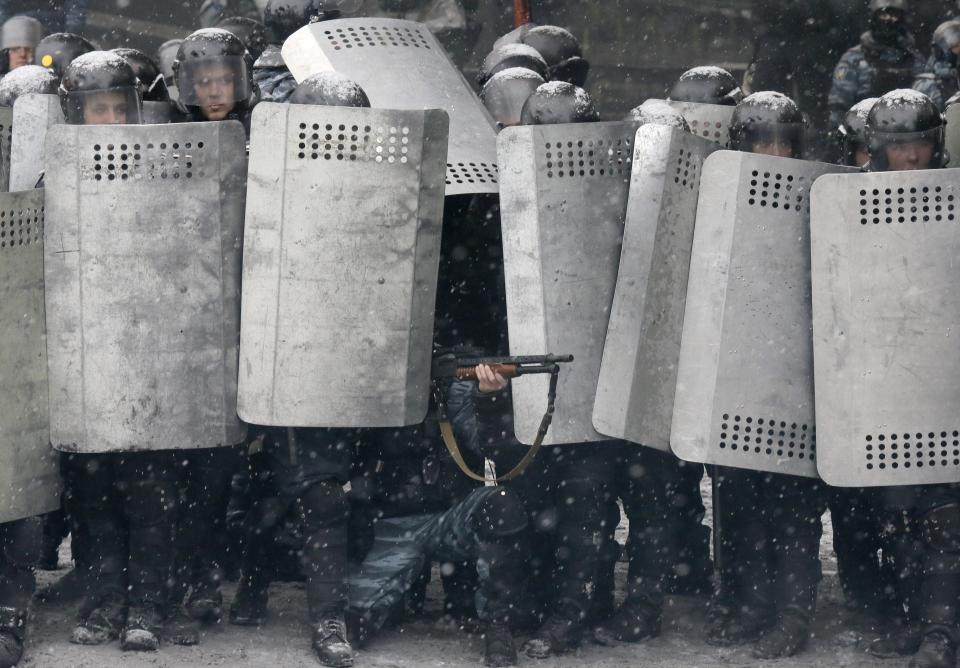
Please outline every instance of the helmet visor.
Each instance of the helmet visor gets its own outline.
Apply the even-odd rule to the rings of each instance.
[[[540,81],[536,79],[510,79],[512,80],[499,81],[485,87],[481,94],[482,100],[490,113],[501,128],[519,125],[521,121],[521,113],[525,102],[536,90]]]
[[[781,157],[794,158],[800,158],[804,153],[806,138],[806,125],[802,123],[780,123],[767,125],[754,125],[746,128],[734,138],[732,149]]]
[[[140,124],[142,120],[141,113],[141,99],[138,89],[127,86],[108,89],[69,92],[66,96],[66,119],[69,124],[84,125]]]
[[[896,170],[937,168],[941,166],[941,158],[943,154],[944,136],[944,128],[940,126],[929,130],[914,132],[892,132],[872,131],[869,135],[869,150],[871,158],[871,166],[875,169],[892,169]]]
[[[245,57],[241,56],[222,56],[197,60],[189,60],[182,63],[176,77],[180,100],[185,106],[206,107],[234,104],[246,100],[250,97],[252,85]]]

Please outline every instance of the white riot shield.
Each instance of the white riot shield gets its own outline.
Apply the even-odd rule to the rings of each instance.
[[[9,192],[11,155],[11,139],[13,127],[13,109],[10,107],[0,107],[0,191]]]
[[[44,144],[48,129],[53,125],[63,123],[64,119],[58,95],[29,94],[19,97],[13,105],[13,120],[14,130],[11,141],[10,180],[10,189],[14,192],[34,188],[38,182],[43,169],[43,160]]]
[[[948,153],[949,158],[948,167],[955,168],[960,166],[960,104],[953,104],[946,108],[945,115],[947,123],[945,133],[945,147]]]
[[[956,338],[960,328],[960,293],[957,289],[957,259],[960,255],[960,169],[879,173],[821,177],[814,186],[811,225],[814,353],[815,357],[817,430],[820,443],[817,466],[823,479],[836,486],[906,485],[960,482],[960,370],[957,363]]]
[[[811,477],[817,477],[810,294],[809,191],[814,180],[821,174],[854,170],[832,165],[721,150],[704,162],[690,267],[670,447],[680,457],[688,461]]]
[[[282,57],[297,81],[320,71],[337,71],[352,79],[365,90],[374,108],[423,110],[435,108],[445,110],[450,118],[446,195],[498,192],[496,135],[494,122],[478,97],[427,27],[417,22],[382,18],[352,18],[311,24],[294,33],[283,45]]]
[[[593,413],[593,424],[600,433],[668,452],[690,256],[696,218],[701,167],[706,157],[721,147],[716,143],[667,126],[645,125],[636,134],[630,190],[617,282],[606,336]]]
[[[39,189],[25,192],[0,194],[0,524],[52,511],[59,507],[60,486],[58,460],[49,443],[46,348],[44,327],[43,258],[44,191]]]
[[[244,421],[265,425],[313,427],[382,427],[421,423],[428,409],[433,326],[443,211],[447,116],[440,110],[401,111],[261,103],[253,114],[244,251],[239,412]]]
[[[157,126],[55,126],[50,130],[45,155],[46,190],[45,271],[52,444],[62,451],[101,452],[203,448],[235,444],[245,437],[236,410],[241,247],[246,177],[245,132],[237,121]]]
[[[512,127],[501,132],[498,143],[501,173],[501,211],[510,349],[512,355],[574,354],[575,361],[560,372],[555,418],[544,443],[557,444],[606,440],[593,428],[592,415],[604,341],[617,276],[637,122]],[[548,379],[544,376],[525,376],[512,381],[516,436],[522,443],[532,443],[547,404]]]
[[[662,101],[675,109],[683,115],[694,135],[716,142],[723,146],[727,146],[729,142],[729,130],[735,106],[669,101]]]

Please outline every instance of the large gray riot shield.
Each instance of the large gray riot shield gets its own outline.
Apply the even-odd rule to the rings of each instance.
[[[33,190],[25,192],[0,194],[0,524],[58,509],[60,488],[58,461],[49,443],[46,349],[44,325],[43,260],[44,190]]]
[[[236,413],[241,247],[246,178],[245,135],[240,123],[228,122],[155,126],[55,126],[49,131],[45,159],[46,188],[45,271],[52,444],[62,451],[92,452],[185,449],[240,443],[245,433]]]
[[[690,461],[812,477],[816,476],[810,289],[809,188],[820,174],[853,170],[825,164],[720,150],[704,162],[691,259],[670,444],[677,456]]]
[[[960,255],[960,169],[866,174],[822,177],[814,186],[811,225],[814,351],[816,376],[816,411],[819,445],[818,468],[824,480],[838,486],[903,485],[960,482],[960,364],[957,359],[956,338],[960,328],[960,293],[957,289],[957,259]]]
[[[495,124],[478,97],[427,27],[417,22],[379,18],[357,18],[321,22],[306,26],[292,35],[282,47],[283,60],[298,81],[320,71],[337,71],[357,82],[366,92],[374,108],[407,109],[421,110],[433,108],[446,110],[450,120],[446,194],[498,193]]]
[[[947,150],[949,158],[948,166],[952,168],[960,166],[960,103],[948,106],[944,114],[947,122],[945,133],[945,146]]]
[[[0,191],[6,192],[9,191],[11,155],[11,139],[13,127],[13,109],[10,107],[0,107]]]
[[[500,133],[498,144],[501,173],[501,209],[510,349],[513,355],[574,354],[575,362],[561,371],[554,420],[545,442],[556,444],[604,440],[591,423],[604,340],[617,276],[637,122],[512,127]],[[532,443],[547,404],[547,378],[530,376],[514,380],[513,397],[516,436],[521,442]]]
[[[593,413],[593,423],[598,432],[669,452],[669,439],[692,240],[697,208],[701,168],[705,158],[719,148],[720,144],[660,125],[641,126],[636,135],[630,189],[617,282],[606,336]]]
[[[43,170],[43,156],[45,139],[49,128],[55,124],[62,124],[64,119],[58,95],[29,94],[20,97],[15,101],[13,109],[13,122],[14,130],[11,141],[10,176],[10,190],[13,192],[30,189],[35,187]]]
[[[384,427],[421,423],[428,409],[434,312],[439,261],[446,159],[447,115],[441,110],[397,111],[262,103],[253,113],[245,234],[239,392],[239,413],[246,422],[265,425],[317,427]]]
[[[735,107],[726,105],[718,105],[671,101],[664,100],[662,101],[675,109],[683,115],[694,135],[719,143],[723,146],[727,146],[729,139],[729,129]]]

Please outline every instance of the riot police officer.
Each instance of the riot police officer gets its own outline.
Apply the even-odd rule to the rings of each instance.
[[[54,33],[45,37],[37,44],[34,55],[36,64],[52,70],[58,78],[62,77],[67,66],[78,56],[95,50],[94,45],[88,40],[78,35],[71,33]]]
[[[537,72],[523,67],[512,67],[495,73],[484,83],[480,96],[486,107],[501,128],[520,124],[520,117],[523,106],[526,101],[545,81]]]
[[[739,84],[730,72],[722,68],[711,66],[699,66],[686,71],[678,79],[671,88],[668,94],[668,101],[683,102],[729,106],[736,106],[743,98],[743,93]]]
[[[956,94],[960,88],[960,74],[958,74],[958,58],[960,58],[960,20],[953,19],[940,24],[934,32],[931,46],[932,52],[927,62],[926,69],[913,84],[913,88],[927,95],[943,110],[946,106],[946,101]]]
[[[531,47],[542,56],[547,65],[546,80],[565,82],[578,86],[584,86],[589,72],[589,63],[583,56],[579,40],[567,30],[558,26],[528,24],[506,34],[496,41],[493,48],[493,54],[512,44],[523,44]]]
[[[112,453],[73,455],[74,465],[67,469],[67,483],[75,492],[76,522],[83,524],[83,533],[89,543],[93,584],[80,610],[80,620],[71,637],[71,642],[82,644],[101,644],[119,636],[123,650],[155,650],[158,646],[164,611],[164,589],[174,555],[172,542],[176,503],[176,462],[171,452],[118,452]],[[66,68],[59,91],[64,116],[69,124],[103,124],[136,123],[140,122],[141,94],[140,84],[131,67],[118,55],[107,52],[92,52],[78,57]]]
[[[0,32],[0,71],[6,73],[34,62],[34,50],[43,36],[43,25],[33,17],[25,16],[15,16],[5,21]]]
[[[869,153],[867,149],[866,122],[870,110],[878,98],[868,98],[855,104],[844,116],[843,120],[837,130],[835,139],[838,152],[838,164],[861,167],[866,165],[869,160]]]
[[[942,668],[955,666],[957,650],[957,610],[960,592],[960,486],[956,483],[883,488],[883,519],[897,572],[907,620],[898,632],[871,645],[872,653],[883,656],[915,653],[909,664],[911,668]],[[895,90],[881,97],[871,108],[867,121],[867,137],[871,171],[898,171],[942,168],[947,160],[944,142],[945,123],[937,105],[927,96],[912,90]]]
[[[797,654],[808,642],[810,623],[816,606],[817,586],[820,580],[819,543],[822,531],[821,516],[827,507],[823,485],[816,479],[717,466],[714,470],[716,502],[720,509],[715,529],[723,555],[719,568],[720,581],[717,600],[707,629],[707,642],[723,646],[755,641],[753,653],[756,658],[771,659]],[[731,147],[736,150],[788,158],[801,158],[805,126],[803,115],[793,101],[780,93],[762,92],[751,95],[738,104],[731,123]]]
[[[35,586],[34,565],[39,557],[41,538],[41,523],[38,517],[0,524],[0,668],[12,668],[20,663],[23,654],[28,618],[28,607]]]
[[[894,89],[910,87],[924,68],[923,58],[916,48],[913,37],[907,30],[906,24],[909,0],[870,0],[870,15],[869,30],[862,34],[859,44],[851,48],[843,55],[834,69],[832,86],[828,96],[828,107],[830,111],[830,127],[837,127],[846,111],[858,101],[870,97],[876,97]]]

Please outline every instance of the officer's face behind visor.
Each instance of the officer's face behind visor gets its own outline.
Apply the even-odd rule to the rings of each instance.
[[[136,91],[130,88],[119,88],[107,90],[74,92],[68,94],[68,115],[67,122],[71,124],[96,125],[125,124],[137,124],[141,122],[139,101]]]
[[[758,128],[746,131],[743,144],[739,149],[748,152],[776,157],[799,159],[803,155],[804,135],[805,126],[801,124],[781,124],[781,125]]]
[[[180,100],[185,106],[199,107],[204,118],[211,121],[224,120],[235,107],[237,103],[248,98],[250,94],[250,88],[245,60],[241,57],[237,56],[195,61],[189,61],[183,64],[183,70],[179,78],[180,88]]]
[[[938,147],[941,143],[942,127],[922,132],[910,133],[874,133],[871,139],[871,152],[881,151],[886,163],[886,171],[908,171],[929,169],[937,167],[933,163]]]

